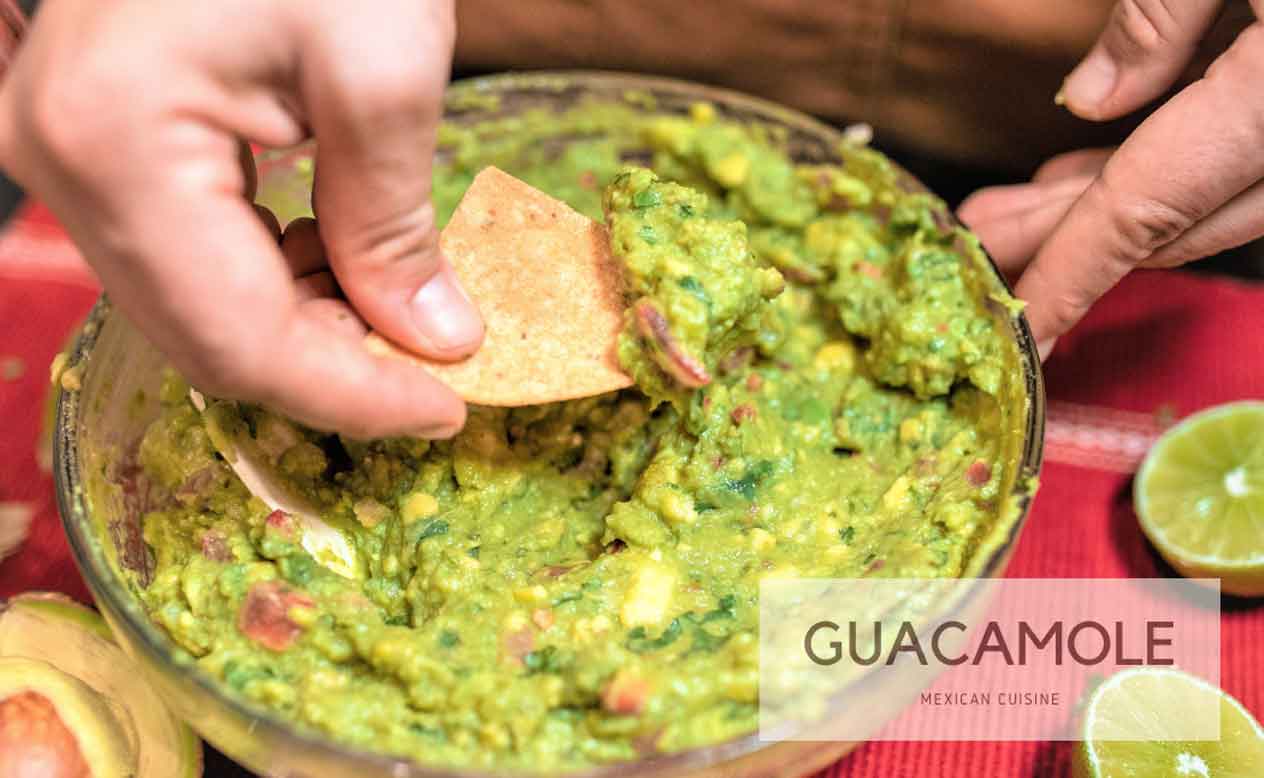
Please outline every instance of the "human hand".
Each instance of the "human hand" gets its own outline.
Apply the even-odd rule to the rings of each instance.
[[[452,0],[381,0],[369,13],[339,0],[282,3],[254,0],[178,4],[158,0],[45,0],[0,91],[0,165],[55,212],[99,275],[112,299],[196,386],[213,394],[263,403],[316,427],[365,437],[398,434],[446,438],[464,424],[465,406],[451,390],[413,364],[370,356],[359,344],[367,324],[413,350],[441,359],[461,358],[479,347],[482,321],[439,250],[430,195],[430,167],[454,38]],[[310,134],[318,139],[316,204],[321,223],[304,220],[290,228],[281,251],[275,220],[253,208],[253,165],[239,165],[242,139],[270,147],[291,146]],[[334,274],[295,282],[326,263]],[[350,304],[332,298],[334,276]]]
[[[1264,55],[1264,0],[1250,0],[1257,18],[1209,68],[1204,77],[1182,90],[1148,117],[1118,149],[1075,152],[1050,160],[1030,184],[981,190],[961,205],[960,217],[975,229],[1004,270],[1019,276],[1016,294],[1028,302],[1027,315],[1044,357],[1057,338],[1077,322],[1096,300],[1134,267],[1171,267],[1220,252],[1264,235]],[[1066,81],[1063,94],[1068,107],[1079,116],[1099,121],[1119,117],[1160,96],[1177,78],[1222,7],[1220,0],[1188,0],[1179,4],[1156,0],[1120,0],[1097,44]]]

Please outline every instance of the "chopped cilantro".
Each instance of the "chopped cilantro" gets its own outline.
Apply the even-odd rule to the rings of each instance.
[[[683,631],[679,619],[673,619],[667,628],[657,638],[651,639],[647,638],[645,627],[637,627],[629,631],[627,645],[630,650],[637,653],[645,653],[661,649],[670,645],[678,639]]]
[[[522,659],[529,674],[545,673],[558,674],[564,669],[566,662],[556,646],[547,646],[541,649],[527,653]]]
[[[762,460],[751,465],[744,476],[738,479],[726,479],[725,484],[726,488],[741,495],[748,500],[753,500],[756,488],[761,481],[771,474],[774,468],[773,462],[766,460]]]
[[[700,614],[692,611],[674,619],[660,635],[654,638],[649,638],[646,629],[641,625],[628,632],[627,648],[637,653],[647,653],[665,648],[676,642],[685,631],[686,623],[690,626],[691,644],[688,652],[703,651],[713,651],[728,640],[732,627],[726,627],[714,632],[704,626],[718,621],[733,620],[736,615],[737,600],[735,595],[727,594],[720,598],[716,609]]]
[[[693,276],[685,276],[678,280],[679,286],[704,303],[709,307],[712,302],[709,296],[698,280]]]
[[[633,196],[632,201],[635,208],[643,209],[657,206],[661,204],[661,197],[660,193],[654,190],[647,189],[636,192]]]
[[[418,536],[417,541],[420,542],[436,536],[442,535],[447,533],[449,529],[448,523],[441,519],[433,519],[426,524]]]
[[[316,564],[311,556],[305,553],[294,553],[281,558],[278,562],[279,571],[285,580],[300,587],[308,584],[315,572]]]

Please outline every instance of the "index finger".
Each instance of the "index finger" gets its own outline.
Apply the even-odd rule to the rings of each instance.
[[[463,358],[479,348],[484,332],[482,320],[441,251],[431,192],[431,171],[444,87],[448,77],[453,28],[451,3],[393,0],[375,14],[328,20],[311,32],[312,41],[300,70],[301,91],[317,143],[315,202],[330,264],[349,300],[374,329],[415,352],[446,361]],[[372,56],[364,54],[365,40],[374,42]]]
[[[184,137],[202,136],[197,149],[185,149],[191,162],[151,160],[151,168],[132,189],[115,189],[113,209],[122,218],[121,243],[92,245],[98,230],[84,224],[79,231],[98,259],[96,266],[113,299],[190,380],[212,394],[262,403],[313,427],[367,437],[401,434],[447,438],[464,424],[465,404],[448,388],[416,366],[372,356],[358,342],[302,306],[278,245],[231,182],[236,161],[233,143],[205,128],[185,128]]]
[[[1016,294],[1029,302],[1027,314],[1037,341],[1048,342],[1070,328],[1098,298],[1128,272],[1221,205],[1264,176],[1264,157],[1255,152],[1264,140],[1264,97],[1257,85],[1264,82],[1264,27],[1257,23],[1246,30],[1206,74],[1156,111],[1127,139],[1072,208],[1019,281]]]

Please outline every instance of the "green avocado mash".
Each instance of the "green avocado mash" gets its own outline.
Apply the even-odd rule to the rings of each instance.
[[[608,222],[615,253],[627,267],[630,314],[618,351],[638,388],[544,407],[471,408],[467,428],[452,441],[356,440],[307,430],[262,409],[217,401],[206,416],[193,409],[178,375],[166,379],[162,413],[144,436],[139,461],[161,508],[143,517],[144,537],[155,557],[153,580],[139,593],[152,616],[199,670],[218,680],[231,694],[341,743],[449,767],[560,770],[686,749],[749,733],[757,727],[758,587],[762,577],[956,576],[975,573],[1007,535],[1015,516],[1008,498],[1017,467],[1006,441],[1016,417],[1017,350],[1004,331],[1015,304],[992,282],[973,238],[947,223],[941,201],[900,190],[896,171],[877,152],[849,146],[843,165],[794,165],[771,132],[721,119],[708,104],[681,118],[612,102],[443,129],[435,189],[440,214],[449,214],[475,172],[492,163]],[[295,521],[251,496],[211,444],[225,430],[246,431],[367,561],[356,580],[333,573],[303,550]]]
[[[779,271],[762,265],[748,247],[744,222],[710,217],[707,196],[675,183],[662,182],[650,170],[635,168],[620,173],[606,190],[604,202],[613,253],[621,260],[634,301],[629,305],[628,322],[619,344],[619,360],[643,392],[652,397],[673,397],[683,405],[690,390],[708,384],[719,360],[743,345],[752,345],[760,334],[769,350],[780,340],[778,321],[764,301],[782,292],[785,283]]]

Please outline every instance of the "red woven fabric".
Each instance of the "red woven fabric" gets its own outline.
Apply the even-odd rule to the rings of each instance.
[[[1008,572],[1011,577],[1136,577],[1173,575],[1140,535],[1131,507],[1130,472],[1149,441],[1171,420],[1216,403],[1264,396],[1264,286],[1175,272],[1139,272],[1107,296],[1076,331],[1062,340],[1046,369],[1051,404],[1049,441],[1041,491]],[[31,536],[16,555],[0,564],[0,598],[27,589],[57,589],[83,599],[87,593],[69,558],[55,510],[50,476],[38,468],[35,452],[49,361],[95,297],[95,284],[41,210],[25,216],[0,243],[0,502],[26,502],[36,510]],[[910,778],[996,776],[1067,776],[1070,745],[1035,743],[871,743],[820,775],[824,778]],[[1258,716],[1264,712],[1264,606],[1226,598],[1222,627],[1222,685]],[[25,369],[20,377],[6,381],[3,365],[16,357]]]
[[[1068,406],[1079,411],[1086,405],[1097,422],[1102,449],[1122,440],[1124,452],[1094,451],[1095,446],[1048,441],[1041,489],[1007,572],[1008,577],[1095,578],[1174,576],[1174,572],[1153,551],[1141,533],[1132,509],[1131,473],[1114,466],[1128,460],[1128,433],[1140,419],[1155,419],[1155,432],[1168,420],[1223,402],[1264,397],[1264,286],[1178,272],[1144,271],[1133,274],[1101,301],[1077,329],[1061,341],[1046,367],[1047,394],[1051,402],[1050,435],[1065,430]],[[1054,777],[1069,776],[1070,743],[869,743],[822,774],[822,778],[912,778],[993,776]],[[1224,597],[1221,630],[1221,685],[1258,717],[1264,713],[1264,603]]]

